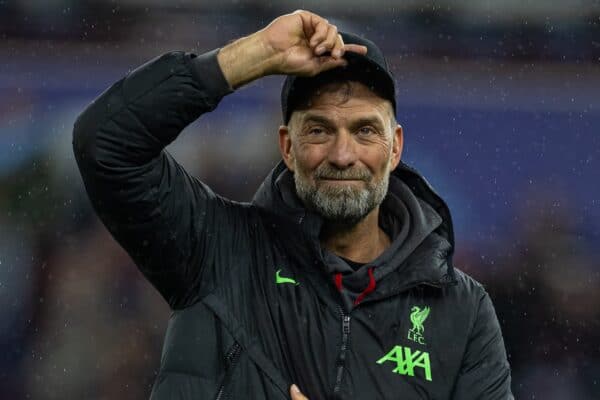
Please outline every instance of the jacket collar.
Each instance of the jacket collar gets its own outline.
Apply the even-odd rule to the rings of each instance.
[[[423,283],[438,287],[442,287],[448,284],[455,284],[455,277],[452,259],[454,248],[454,237],[452,221],[448,206],[420,173],[400,160],[399,166],[391,173],[388,195],[382,206],[393,207],[394,196],[403,196],[402,190],[409,190],[418,200],[420,206],[411,211],[417,213],[432,228],[423,233],[421,240],[408,249],[393,242],[389,249],[374,261],[379,264],[375,271],[378,295],[373,294],[372,298],[378,298]],[[325,263],[332,262],[331,256],[320,247],[319,234],[323,221],[319,215],[306,209],[296,194],[293,174],[281,159],[258,189],[252,202],[257,206],[294,224],[302,231],[316,255]],[[399,254],[407,249],[411,254]],[[391,279],[381,279],[389,274]]]

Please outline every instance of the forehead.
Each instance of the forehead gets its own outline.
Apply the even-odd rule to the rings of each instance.
[[[328,116],[332,119],[342,118],[347,119],[353,119],[365,117],[374,117],[379,119],[383,122],[388,120],[391,116],[391,103],[385,99],[381,98],[365,85],[359,82],[348,81],[325,84],[315,89],[300,108],[299,106],[293,113],[291,118],[301,122],[311,116],[318,115]]]

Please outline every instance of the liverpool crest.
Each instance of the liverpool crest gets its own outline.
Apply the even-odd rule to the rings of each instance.
[[[427,318],[430,312],[430,308],[428,307],[421,308],[417,306],[412,306],[411,311],[410,318],[413,325],[411,329],[409,329],[408,334],[408,339],[423,345],[425,344],[424,335],[423,337],[424,329],[423,323]]]

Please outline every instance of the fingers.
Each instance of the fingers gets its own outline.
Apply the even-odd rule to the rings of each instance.
[[[294,384],[290,386],[290,393],[292,400],[308,400],[308,398],[301,393],[298,387]]]
[[[304,29],[304,31],[307,36],[308,42],[315,55],[320,56],[329,51],[332,51],[332,55],[338,59],[343,53],[343,43],[335,25],[329,23],[327,19],[323,18],[318,15],[311,13],[307,13],[310,17],[310,29]],[[333,50],[335,50],[336,44],[339,48],[333,55]]]
[[[309,39],[309,44],[312,49],[315,49],[321,42],[327,38],[328,31],[329,25],[327,20],[316,15],[315,14],[311,14],[310,22],[312,26],[313,30],[312,34]]]
[[[331,52],[331,53],[334,58],[338,58],[338,59],[343,56],[345,50],[344,48],[344,44],[342,36],[338,33],[337,36],[334,46]]]
[[[317,42],[316,47],[313,47],[316,55],[320,56],[329,51],[331,52],[331,56],[336,59],[340,59],[346,51],[349,51],[364,55],[367,53],[367,47],[362,45],[352,44],[345,44],[341,35],[339,34],[335,25],[329,25],[325,39],[320,42]],[[311,38],[311,44],[313,41]]]
[[[335,25],[329,25],[328,27],[327,34],[326,38],[318,44],[315,50],[315,54],[319,56],[323,55],[325,52],[332,51],[336,43],[339,38],[337,28]]]
[[[367,53],[367,47],[362,45],[350,44],[346,44],[348,45],[344,45],[344,51],[349,51],[357,53],[364,55]]]
[[[365,55],[368,49],[364,46],[352,44],[345,45],[344,42],[335,25],[329,23],[328,20],[316,14],[305,11],[298,11],[303,18],[304,30],[309,46],[317,56],[321,56],[327,52],[331,52],[331,56],[336,59],[341,58],[347,50]]]
[[[361,45],[353,44],[345,44],[343,39],[336,26],[329,23],[327,19],[304,10],[297,10],[290,21],[295,22],[294,40],[290,40],[288,46],[281,46],[286,56],[281,58],[284,64],[278,69],[283,73],[304,76],[313,76],[324,71],[338,67],[348,66],[348,61],[344,56],[348,51],[363,55],[367,53],[367,48]],[[282,25],[280,30],[285,30],[289,25]]]

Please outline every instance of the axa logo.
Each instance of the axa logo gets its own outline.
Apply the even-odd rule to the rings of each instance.
[[[430,307],[425,307],[421,308],[417,306],[413,306],[411,309],[410,319],[413,325],[411,329],[409,329],[407,337],[408,339],[423,345],[425,345],[425,342],[423,334],[424,332],[424,323],[428,316],[430,312]]]
[[[431,368],[430,364],[429,353],[418,350],[414,351],[408,347],[396,345],[391,351],[377,361],[377,364],[382,364],[388,362],[393,363],[395,367],[392,372],[399,374],[414,377],[416,368],[422,368],[426,381],[432,381]]]

